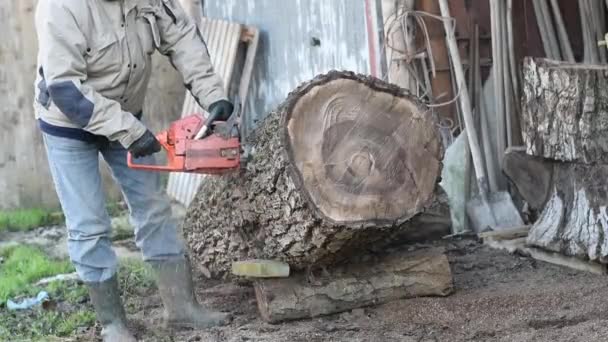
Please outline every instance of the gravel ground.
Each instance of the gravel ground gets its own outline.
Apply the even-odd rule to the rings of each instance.
[[[161,302],[155,290],[142,289],[126,300],[129,317],[140,341],[158,342],[171,341],[236,342],[245,341],[300,342],[332,341],[347,342],[404,342],[499,341],[503,342],[532,341],[608,341],[608,283],[606,277],[577,271],[490,249],[473,240],[437,241],[433,246],[443,247],[448,254],[454,278],[455,293],[447,298],[422,298],[396,301],[382,306],[367,308],[321,318],[271,325],[265,323],[259,318],[252,287],[206,280],[200,275],[196,283],[198,296],[207,306],[235,314],[235,321],[229,326],[202,331],[165,331],[160,328]],[[2,238],[0,245],[27,243],[41,245],[54,256],[64,256],[65,227],[52,227],[29,233]],[[122,255],[139,255],[131,240],[115,242]],[[76,341],[98,341],[99,327],[85,331]]]
[[[446,249],[451,263],[455,285],[455,294],[445,298],[422,298],[398,301],[376,307],[355,310],[327,317],[273,325],[266,324],[259,319],[252,289],[248,287],[199,279],[197,293],[205,304],[224,311],[231,311],[236,319],[230,326],[203,331],[166,332],[159,328],[161,303],[155,294],[129,299],[130,317],[141,341],[202,341],[206,342],[269,341],[285,342],[358,341],[440,342],[455,341],[608,341],[608,287],[605,277],[575,271],[490,249],[471,240],[437,242]]]

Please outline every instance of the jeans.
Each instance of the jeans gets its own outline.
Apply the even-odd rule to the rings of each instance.
[[[161,188],[159,175],[155,173],[131,169],[127,167],[127,151],[117,143],[112,142],[104,145],[43,134],[51,173],[66,221],[68,232],[68,252],[79,276],[85,282],[103,282],[113,277],[117,270],[117,258],[111,244],[111,221],[106,209],[106,203],[99,166],[99,153],[110,167],[114,180],[119,184],[128,206],[130,214],[130,221],[135,229],[135,242],[142,253],[144,261],[153,262],[184,258],[184,247],[177,233],[177,225],[172,213],[169,198]],[[136,160],[139,163],[154,164],[154,155]]]

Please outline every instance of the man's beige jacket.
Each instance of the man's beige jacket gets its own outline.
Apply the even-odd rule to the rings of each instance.
[[[181,74],[187,87],[203,108],[207,109],[210,104],[226,98],[222,81],[214,71],[205,42],[198,29],[185,13],[177,0],[39,0],[36,12],[36,28],[39,42],[38,73],[35,85],[36,92],[35,111],[42,130],[48,133],[62,136],[87,139],[100,136],[119,142],[126,148],[145,133],[146,128],[139,120],[152,67],[151,56],[156,50],[169,57],[173,65]]]

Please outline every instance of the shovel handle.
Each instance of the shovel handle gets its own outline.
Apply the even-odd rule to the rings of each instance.
[[[446,38],[450,55],[454,69],[459,93],[459,99],[463,113],[466,131],[470,148],[476,176],[482,198],[487,198],[487,190],[488,192],[487,182],[482,156],[477,132],[472,115],[472,109],[468,90],[466,86],[464,73],[461,62],[460,55],[454,35],[453,28],[447,19],[451,17],[447,0],[439,0],[441,14],[444,18],[443,22],[446,33]]]

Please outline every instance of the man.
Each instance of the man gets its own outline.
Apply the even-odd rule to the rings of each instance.
[[[127,327],[116,278],[117,259],[110,242],[110,220],[106,210],[98,162],[100,153],[112,170],[114,178],[120,185],[129,207],[131,220],[135,227],[135,240],[145,259],[154,269],[165,310],[164,320],[168,326],[202,328],[225,324],[230,320],[230,315],[206,310],[197,301],[194,295],[190,267],[176,232],[176,226],[167,197],[160,188],[158,174],[129,169],[126,164],[127,150],[147,164],[154,163],[153,154],[161,150],[159,142],[140,120],[142,108],[151,70],[151,55],[157,50],[169,57],[176,69],[181,73],[188,88],[204,109],[221,111],[220,119],[225,119],[231,114],[233,107],[224,94],[222,81],[214,72],[205,43],[197,28],[188,18],[176,0],[39,0],[36,12],[36,26],[39,43],[38,74],[35,86],[36,100],[34,105],[39,125],[42,131],[54,184],[66,218],[69,255],[79,275],[87,285],[98,319],[102,324],[104,341],[135,341]]]

